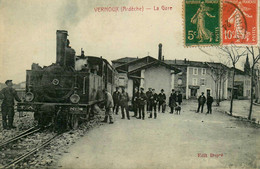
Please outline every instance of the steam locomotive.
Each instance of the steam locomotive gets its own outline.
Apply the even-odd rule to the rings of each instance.
[[[17,104],[17,111],[25,111],[34,112],[34,117],[39,125],[46,125],[50,123],[54,124],[57,129],[77,128],[81,119],[88,120],[93,115],[92,112],[94,105],[101,103],[104,99],[102,90],[106,89],[111,93],[116,85],[116,82],[117,73],[109,63],[108,61],[101,57],[89,56],[85,56],[83,49],[80,56],[75,56],[75,50],[70,47],[68,37],[68,32],[64,30],[57,30],[56,35],[56,62],[49,66],[41,67],[37,64],[32,64],[31,70],[26,70],[26,86],[25,101]]]

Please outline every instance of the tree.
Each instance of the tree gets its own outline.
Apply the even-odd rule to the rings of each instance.
[[[249,112],[248,119],[251,119],[252,112],[253,106],[253,89],[255,81],[254,80],[256,75],[255,72],[255,65],[259,62],[260,56],[260,48],[258,45],[257,50],[258,48],[258,54],[257,56],[254,48],[255,47],[247,47],[246,46],[247,50],[252,57],[252,65],[250,71],[251,69],[251,74],[250,72],[251,78],[251,92],[250,107]]]
[[[240,58],[245,55],[245,54],[247,50],[243,47],[238,47],[233,45],[231,46],[226,46],[220,47],[220,50],[225,53],[224,54],[228,56],[228,57],[231,62],[232,68],[233,66],[232,81],[231,97],[230,104],[230,113],[232,116],[233,107],[234,91],[234,87],[235,73],[236,65]]]
[[[223,83],[222,87],[224,84],[224,83],[227,79],[228,68],[225,64],[221,63],[207,63],[209,62],[205,63],[210,67],[211,71],[210,73],[209,71],[209,73],[215,84],[216,99],[217,105],[218,106],[220,105],[221,99],[221,84]]]

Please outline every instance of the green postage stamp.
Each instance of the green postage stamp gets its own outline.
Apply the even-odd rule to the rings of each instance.
[[[185,0],[184,3],[184,13],[185,35],[184,39],[186,47],[187,46],[205,46],[220,45],[221,38],[220,29],[220,0]]]

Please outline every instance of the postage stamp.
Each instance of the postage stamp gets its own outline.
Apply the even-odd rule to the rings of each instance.
[[[223,45],[234,44],[239,44],[256,45],[257,43],[257,35],[258,27],[257,20],[257,7],[258,9],[257,1],[259,0],[222,0],[223,5],[222,20],[222,33]]]
[[[220,4],[220,0],[185,0],[184,3],[184,12],[185,36],[184,40],[186,46],[205,46],[220,45],[221,41],[220,24],[220,11],[221,7]]]

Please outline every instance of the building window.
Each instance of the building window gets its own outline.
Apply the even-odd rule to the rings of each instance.
[[[193,85],[197,85],[197,78],[193,78]]]
[[[202,70],[201,74],[204,75],[206,74],[206,69],[204,68],[202,68]]]
[[[204,85],[202,86],[206,85],[206,83],[205,78],[201,78],[200,81],[200,85]]]
[[[198,68],[193,68],[193,73],[194,75],[198,75]]]

